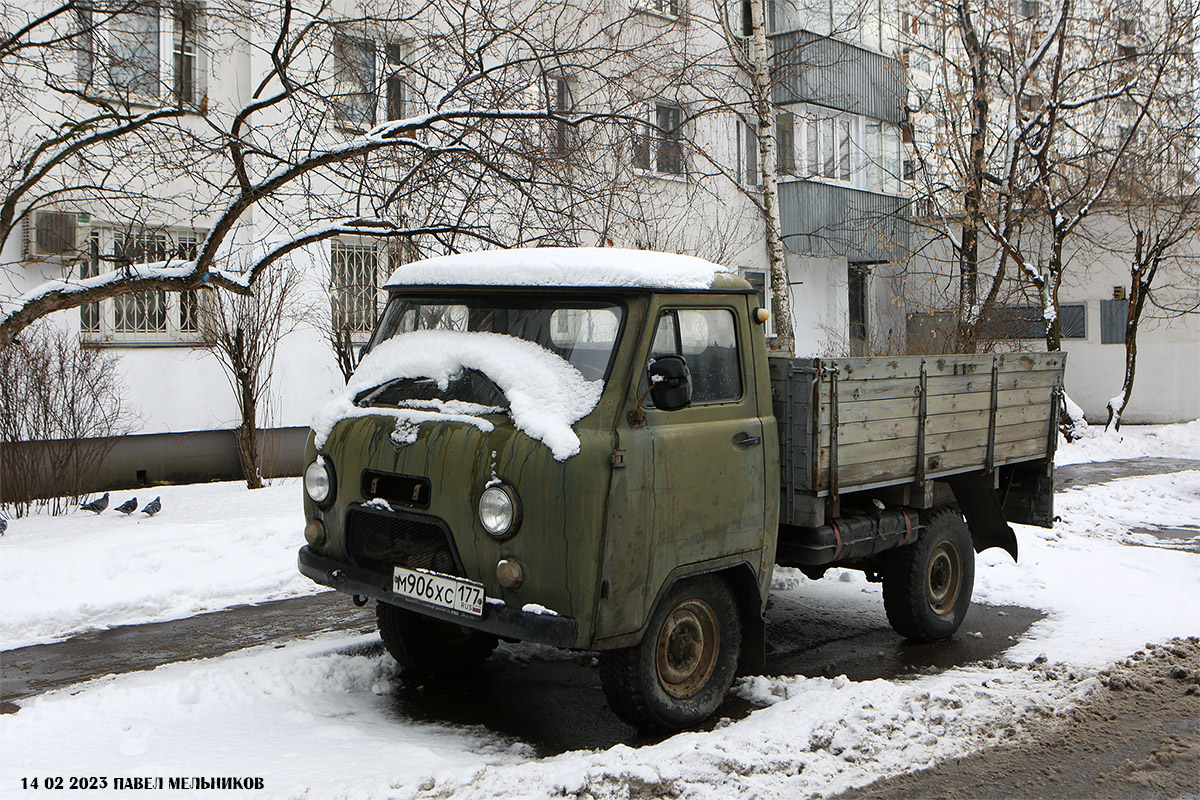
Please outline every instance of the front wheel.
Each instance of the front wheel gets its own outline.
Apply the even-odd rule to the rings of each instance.
[[[889,623],[897,633],[913,641],[930,642],[946,638],[957,631],[969,608],[973,588],[974,568],[974,552],[971,534],[957,510],[947,509],[934,513],[915,544],[891,551],[883,572],[883,597]]]
[[[378,627],[385,647],[406,674],[422,677],[445,675],[458,676],[473,670],[487,658],[499,643],[495,636],[432,619],[396,606],[380,602],[376,606]]]
[[[656,608],[642,642],[632,647],[600,652],[600,676],[608,703],[620,718],[644,731],[673,731],[687,728],[708,718],[721,703],[735,675],[741,644],[741,625],[736,601],[727,582],[716,576],[705,576],[675,584]]]

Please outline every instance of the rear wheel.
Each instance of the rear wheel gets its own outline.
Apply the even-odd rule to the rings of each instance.
[[[885,607],[889,622],[897,633],[913,641],[930,642],[949,637],[960,627],[970,605],[974,574],[974,550],[970,533],[961,516],[956,510],[946,509],[933,514],[915,544],[891,551],[883,575],[883,591]]]
[[[376,608],[378,625],[385,647],[405,673],[416,676],[461,675],[474,669],[488,657],[499,643],[495,636],[432,619],[380,601]]]
[[[710,716],[720,704],[734,677],[741,645],[741,627],[736,601],[727,582],[713,575],[676,583],[659,604],[639,645],[600,653],[600,674],[607,701],[620,718],[642,730],[673,731],[692,726]]]

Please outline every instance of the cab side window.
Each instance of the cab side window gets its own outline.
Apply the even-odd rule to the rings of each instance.
[[[693,385],[692,404],[735,402],[742,397],[742,384],[734,315],[728,309],[670,309],[660,315],[653,341],[651,356],[680,355],[687,361]]]

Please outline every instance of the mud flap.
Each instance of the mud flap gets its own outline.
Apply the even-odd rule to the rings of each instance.
[[[766,629],[765,617],[756,613],[743,613],[742,618],[742,641],[737,674],[742,676],[763,674],[766,667]]]
[[[972,536],[974,549],[978,552],[994,547],[1004,549],[1016,561],[1018,557],[1018,547],[1015,533],[1005,518],[1002,505],[993,484],[993,476],[989,474],[975,473],[945,479],[952,489],[959,507],[967,521]]]

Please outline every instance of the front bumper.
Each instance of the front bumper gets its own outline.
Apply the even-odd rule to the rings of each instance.
[[[298,557],[299,571],[316,582],[343,592],[373,599],[410,610],[431,618],[507,638],[561,647],[578,647],[578,624],[575,618],[522,611],[490,599],[485,603],[482,617],[474,617],[427,605],[393,593],[391,575],[348,565],[317,554],[307,545],[300,549]]]

